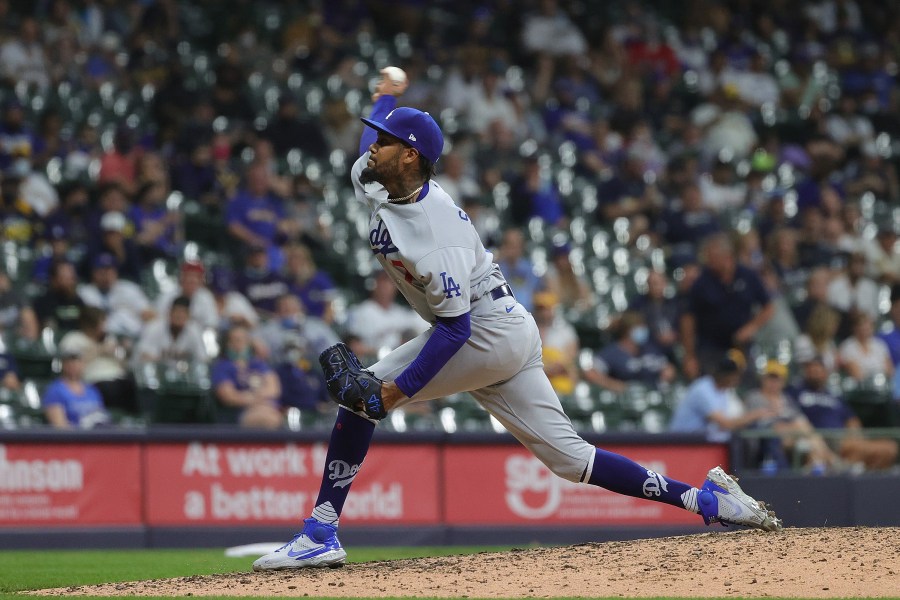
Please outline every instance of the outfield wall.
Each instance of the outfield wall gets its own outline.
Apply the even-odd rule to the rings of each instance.
[[[55,546],[207,546],[283,539],[312,508],[323,472],[327,440],[322,434],[251,432],[227,429],[164,428],[138,432],[73,432],[29,431],[0,433],[0,548],[43,547],[50,539]],[[566,543],[687,533],[703,529],[698,517],[666,505],[618,495],[596,487],[569,483],[554,476],[509,435],[378,434],[359,476],[347,464],[332,465],[328,473],[335,486],[353,479],[353,488],[342,517],[342,539],[349,544],[405,545],[409,544]],[[752,477],[743,480],[754,495],[766,498],[794,524],[850,525],[859,523],[900,524],[898,512],[884,509],[867,490],[900,490],[900,479]],[[610,434],[589,441],[629,456],[649,468],[684,481],[700,483],[710,465],[729,464],[729,448],[693,436]]]

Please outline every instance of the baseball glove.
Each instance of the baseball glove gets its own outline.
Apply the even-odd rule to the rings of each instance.
[[[380,420],[387,416],[381,396],[381,387],[383,382],[370,371],[363,368],[355,354],[342,342],[328,348],[320,354],[319,361],[325,375],[327,389],[335,402],[354,411],[362,411],[370,418]]]

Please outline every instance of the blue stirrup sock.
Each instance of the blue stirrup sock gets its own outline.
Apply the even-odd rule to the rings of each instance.
[[[333,428],[327,453],[322,481],[317,499],[311,516],[320,522],[333,524],[337,523],[350,490],[350,486],[365,458],[375,429],[374,423],[344,408],[340,408]]]
[[[654,472],[623,456],[597,448],[592,467],[586,482],[624,495],[666,503],[695,513],[699,512],[697,504],[697,488]]]

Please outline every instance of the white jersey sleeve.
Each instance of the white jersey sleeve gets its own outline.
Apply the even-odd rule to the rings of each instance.
[[[363,184],[358,180],[362,170],[366,167],[370,154],[367,150],[356,161],[351,168],[351,180],[353,184],[355,196],[361,202],[365,203],[373,210],[381,203],[387,201],[388,193],[386,189],[379,183],[375,182],[368,184]]]

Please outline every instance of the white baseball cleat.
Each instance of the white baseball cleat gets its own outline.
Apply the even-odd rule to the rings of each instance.
[[[717,522],[724,524],[734,524],[769,531],[779,531],[783,529],[782,521],[776,517],[774,512],[768,510],[763,502],[754,499],[743,491],[734,477],[730,476],[720,467],[715,467],[708,472],[707,478],[697,496],[698,506],[706,524]]]
[[[280,548],[257,559],[253,564],[253,571],[295,569],[313,567],[337,567],[342,566],[347,556],[336,535],[337,526],[330,524],[322,523],[313,518],[304,519],[304,527],[302,531],[294,536],[292,540]]]

